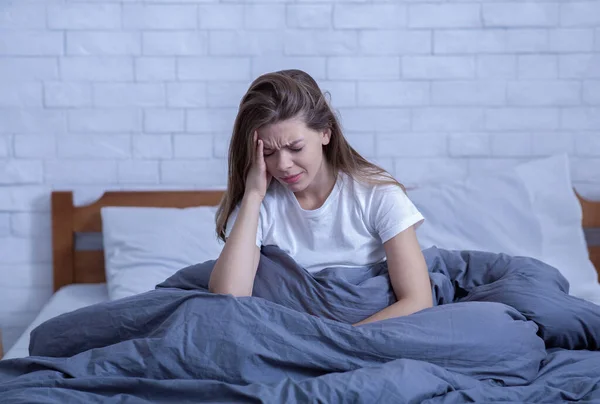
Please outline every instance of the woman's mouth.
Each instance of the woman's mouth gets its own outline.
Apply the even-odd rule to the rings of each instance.
[[[284,177],[280,178],[285,182],[289,184],[292,184],[298,182],[302,174],[302,173],[292,176]]]

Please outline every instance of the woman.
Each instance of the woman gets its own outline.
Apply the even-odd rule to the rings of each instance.
[[[216,231],[225,244],[211,274],[209,289],[214,293],[251,296],[262,245],[277,245],[308,271],[314,273],[328,267],[346,267],[370,265],[387,260],[388,271],[397,302],[355,325],[411,314],[432,306],[432,296],[427,267],[415,234],[415,228],[422,223],[423,217],[406,195],[402,186],[387,172],[363,158],[346,142],[337,118],[315,80],[301,70],[284,70],[260,76],[253,82],[241,101],[229,149],[229,173],[227,190],[217,212]]]

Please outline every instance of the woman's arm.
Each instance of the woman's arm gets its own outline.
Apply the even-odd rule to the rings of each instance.
[[[386,253],[390,280],[398,302],[353,325],[360,325],[386,319],[408,315],[433,306],[433,301],[429,276],[427,266],[416,236],[414,226],[411,226],[383,244]]]
[[[256,243],[261,204],[266,194],[271,177],[267,171],[264,159],[262,140],[258,140],[258,134],[255,130],[254,139],[256,150],[252,165],[247,176],[244,195],[241,202],[238,214],[222,251],[215,264],[209,280],[209,292],[223,294],[231,294],[235,296],[251,296],[260,256],[260,250]]]
[[[215,264],[209,280],[209,292],[223,294],[231,294],[235,296],[251,296],[259,259],[260,251],[256,244],[256,238],[259,218],[260,206],[262,201],[262,197],[252,194],[246,194],[242,200],[238,214],[228,238],[220,255]]]

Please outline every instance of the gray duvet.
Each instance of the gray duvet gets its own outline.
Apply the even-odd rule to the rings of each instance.
[[[450,251],[433,248],[424,251],[430,273],[435,306],[412,315],[356,327],[351,325],[395,302],[385,263],[358,269],[328,269],[313,275],[303,269],[277,247],[263,246],[253,296],[240,298],[209,293],[206,289],[213,261],[186,267],[148,293],[95,305],[51,319],[31,332],[30,357],[0,361],[0,403],[23,403],[166,402],[365,403],[563,402],[567,401],[600,402],[600,306],[568,295],[568,284],[557,270],[535,259],[472,251]]]

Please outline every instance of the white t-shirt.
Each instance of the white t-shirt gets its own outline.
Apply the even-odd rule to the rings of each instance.
[[[256,244],[259,248],[263,245],[275,245],[287,253],[300,265],[310,272],[314,273],[328,267],[349,267],[369,265],[380,262],[386,259],[383,243],[413,225],[419,226],[425,219],[398,185],[375,185],[360,182],[341,172],[332,191],[322,206],[314,210],[306,210],[302,208],[293,193],[279,183],[272,183],[261,205],[256,240]],[[239,207],[230,214],[226,231],[228,237],[238,213]]]

